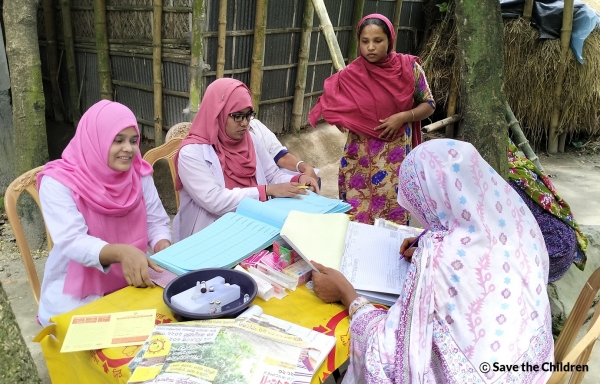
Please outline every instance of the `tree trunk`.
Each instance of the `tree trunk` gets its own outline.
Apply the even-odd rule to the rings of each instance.
[[[11,101],[10,92],[10,80],[5,50],[2,23],[0,21],[0,128],[0,191],[5,191],[8,186],[15,178],[14,165],[14,129],[12,119]],[[0,205],[0,210],[4,208],[1,203]]]
[[[13,0],[4,3],[4,16],[7,45],[6,49],[11,79],[13,108],[13,122],[15,129],[15,148],[19,148],[15,155],[15,171],[18,175],[45,163],[48,159],[48,153],[45,120],[45,102],[42,83],[41,65],[37,35],[37,10],[38,0]]]
[[[0,372],[2,372],[2,381],[8,383],[41,383],[37,370],[29,350],[24,340],[20,329],[13,313],[5,291],[0,282]],[[15,2],[18,0],[11,0]]]
[[[495,0],[460,0],[456,2],[457,48],[462,82],[461,87],[462,120],[459,139],[472,143],[486,161],[504,178],[508,178],[508,168],[506,143],[508,129],[505,119],[505,95],[503,85],[503,27],[499,2]]]
[[[6,39],[6,47],[11,83],[12,107],[14,134],[14,148],[16,148],[14,156],[14,171],[17,176],[31,169],[44,164],[48,159],[48,151],[45,118],[45,102],[42,81],[41,65],[37,35],[37,12],[38,0],[11,0],[4,3],[3,13],[5,25]],[[33,199],[27,198],[19,206],[19,213],[22,219],[23,228],[30,241],[30,247],[37,250],[42,244],[45,233],[42,217]]]

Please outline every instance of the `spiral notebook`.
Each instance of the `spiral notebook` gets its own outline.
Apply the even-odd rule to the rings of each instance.
[[[350,221],[348,215],[317,215],[291,211],[281,231],[281,237],[308,262],[315,261],[325,266],[339,270],[352,284],[359,294],[374,302],[386,305],[392,305],[403,291],[404,280],[410,263],[406,262],[399,254],[400,246],[405,238],[418,235],[420,230],[407,227],[395,230]]]

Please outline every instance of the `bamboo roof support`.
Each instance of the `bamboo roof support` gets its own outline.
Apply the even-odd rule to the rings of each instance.
[[[263,71],[263,65],[265,46],[265,34],[267,18],[267,12],[268,0],[257,0],[256,5],[253,51],[252,64],[250,78],[250,87],[254,109],[258,114],[259,108],[259,103],[261,99]]]
[[[461,115],[457,114],[438,121],[434,123],[424,126],[421,129],[422,133],[426,133],[425,134],[433,132],[441,129],[460,120],[461,119]]]
[[[534,1],[532,0],[525,0],[525,2],[523,14],[523,19],[528,22],[530,22],[532,14],[533,5]]]
[[[559,133],[558,129],[561,113],[561,97],[563,85],[568,59],[569,46],[571,37],[573,16],[573,10],[574,0],[565,0],[564,3],[563,16],[561,32],[561,59],[559,63],[559,69],[558,78],[554,94],[554,108],[551,117],[548,141],[548,153],[558,153]]]
[[[191,49],[190,74],[190,121],[193,121],[198,111],[204,90],[204,81],[203,74],[206,68],[203,57],[204,51],[203,34],[206,18],[206,7],[205,0],[193,0],[192,23],[192,45]]]
[[[308,63],[309,60],[310,44],[312,29],[314,14],[314,6],[311,0],[306,0],[304,6],[302,29],[298,59],[298,66],[295,87],[294,100],[292,110],[292,119],[291,124],[292,128],[295,132],[299,132],[302,125],[302,120],[306,83]]]
[[[353,18],[352,22],[353,30],[350,36],[350,40],[348,50],[348,63],[350,63],[357,58],[358,52],[358,37],[356,32],[358,27],[358,24],[362,18],[364,7],[365,0],[356,0],[354,5],[353,14]]]
[[[66,58],[66,64],[68,76],[70,102],[71,106],[74,125],[77,126],[81,116],[80,107],[78,102],[79,96],[77,81],[77,74],[75,60],[72,23],[70,5],[70,0],[61,0],[63,30]]]
[[[64,122],[64,117],[62,108],[60,92],[58,82],[58,55],[54,17],[54,9],[52,4],[52,0],[43,0],[44,20],[47,45],[47,53],[48,67],[50,75],[51,91],[54,121]]]
[[[336,71],[339,71],[345,67],[345,63],[331,22],[323,0],[312,0],[316,13],[320,21],[321,29],[327,43],[333,63],[333,66]]]
[[[113,93],[110,66],[110,58],[108,46],[108,40],[106,16],[106,0],[94,0],[94,18],[95,34],[97,50],[98,70],[100,85],[100,96],[102,99],[113,100]]]
[[[225,61],[226,31],[227,15],[227,0],[220,0],[219,12],[218,31],[218,47],[217,58],[216,77],[221,79],[224,75]]]
[[[539,159],[531,147],[522,130],[519,123],[514,114],[508,102],[506,102],[505,118],[509,125],[509,129],[512,131],[515,141],[516,145],[525,155],[538,169],[542,171],[543,169]]]
[[[402,9],[403,4],[403,0],[396,0],[396,4],[394,12],[393,25],[396,35],[398,31],[400,26]]]
[[[163,0],[153,0],[153,77],[154,119],[155,141],[155,148],[163,144],[163,118],[162,77],[162,30]]]

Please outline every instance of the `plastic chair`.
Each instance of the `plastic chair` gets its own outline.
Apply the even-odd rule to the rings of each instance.
[[[600,321],[597,321],[600,316],[600,305],[597,305],[593,316],[589,324],[588,331],[578,343],[571,349],[574,342],[586,319],[589,310],[600,288],[600,268],[597,268],[589,278],[585,284],[578,298],[568,319],[555,344],[555,364],[562,362],[563,366],[568,363],[572,364],[587,365],[596,341],[600,334]],[[548,384],[555,384],[564,383],[570,372],[554,372],[548,382]],[[581,382],[586,372],[573,372],[569,382],[570,383],[576,384]]]
[[[171,139],[176,138],[185,138],[187,135],[191,126],[191,122],[182,122],[174,125],[169,129],[167,133],[165,138],[165,142],[169,142]]]
[[[44,168],[40,166],[25,173],[15,179],[8,187],[5,194],[4,202],[6,214],[12,228],[13,233],[25,267],[29,282],[36,304],[39,304],[40,292],[40,283],[28,243],[27,243],[17,210],[17,205],[19,197],[23,191],[28,192],[41,210],[41,207],[37,188],[36,179],[37,174]],[[45,225],[48,247],[50,251],[53,246],[53,242]]]
[[[152,149],[147,152],[143,157],[149,164],[153,166],[159,160],[163,159],[168,162],[175,191],[176,205],[178,211],[179,207],[179,191],[175,190],[176,180],[176,172],[174,160],[174,157],[177,153],[182,139],[181,137],[177,137],[168,141],[164,144],[158,147]]]

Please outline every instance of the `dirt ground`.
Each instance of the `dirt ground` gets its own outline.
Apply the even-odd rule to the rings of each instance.
[[[557,189],[571,206],[576,218],[582,225],[600,227],[600,169],[600,142],[595,146],[589,143],[584,150],[576,150],[572,148],[565,153],[549,156],[544,154],[540,155],[542,164],[547,173],[551,175]],[[39,344],[31,342],[33,338],[42,329],[35,321],[37,309],[30,289],[25,271],[5,216],[0,216],[0,280],[7,293],[24,337],[28,344],[44,383],[51,383]],[[590,363],[590,370],[583,383],[597,383],[600,376],[600,353],[598,347]],[[329,186],[335,186],[337,181],[337,168],[334,164],[326,165],[321,165],[323,184]],[[47,256],[47,251],[42,250],[35,253],[34,260],[41,278],[44,264]],[[335,195],[335,187],[327,189],[327,195]]]

